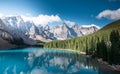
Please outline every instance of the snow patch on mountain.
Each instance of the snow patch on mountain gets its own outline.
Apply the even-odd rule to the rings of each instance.
[[[70,38],[74,38],[75,37],[87,35],[95,32],[101,28],[99,27],[94,24],[88,25],[90,26],[83,25],[79,25],[74,22],[68,21],[65,20],[64,22],[59,25],[51,27],[50,25],[49,27],[49,23],[55,22],[59,22],[62,21],[60,17],[57,15],[50,15],[52,16],[44,15],[40,15],[36,17],[29,17],[23,16],[16,15],[12,16],[2,16],[1,18],[6,27],[6,30],[10,32],[10,34],[11,34],[15,37],[21,37],[24,41],[27,44],[31,44],[29,45],[35,44],[37,40],[43,41],[46,42],[53,40],[62,40]]]
[[[98,28],[98,29],[102,28],[94,24],[90,24],[92,25],[82,25],[80,26],[86,27],[90,27],[94,26]]]

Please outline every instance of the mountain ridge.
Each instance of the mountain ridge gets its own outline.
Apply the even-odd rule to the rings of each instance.
[[[65,40],[57,40],[50,42],[47,43],[43,46],[47,48],[49,47],[50,48],[55,48],[53,47],[58,48],[62,48],[65,49],[63,48],[72,49],[79,49],[80,50],[80,49],[81,48],[83,49],[84,47],[84,45],[88,44],[90,42],[97,42],[102,41],[102,39],[106,41],[107,42],[111,41],[110,40],[110,36],[111,32],[115,30],[116,32],[117,30],[120,35],[120,20],[116,20],[118,21],[115,21],[111,23],[108,24],[99,30],[93,33],[94,34],[85,35],[87,36],[76,37],[71,39]],[[60,46],[61,42],[62,43],[66,42],[67,43],[66,46],[68,43],[73,44],[75,44],[70,46],[68,44],[68,48],[67,46],[65,47],[61,46],[62,47],[57,46],[59,47],[54,46],[49,46],[49,44],[53,44],[54,45],[55,42],[56,46],[58,42]],[[71,43],[73,40],[75,43],[75,40],[77,44]],[[83,44],[78,43],[80,42],[84,43]],[[86,41],[87,39],[88,41],[89,42]],[[79,47],[80,45],[81,47],[80,48]],[[75,47],[70,47],[73,46]],[[85,50],[81,50],[82,51],[83,51]],[[79,44],[79,46],[77,45]],[[86,48],[88,48],[87,46]],[[97,41],[94,41],[95,40]]]
[[[75,25],[71,27],[67,26],[70,25],[65,23],[65,22],[59,25],[52,27],[51,27],[48,25],[44,26],[40,25],[37,25],[31,21],[24,21],[24,19],[20,16],[7,16],[9,17],[4,17],[0,18],[0,20],[3,25],[2,25],[4,29],[4,31],[10,32],[8,33],[11,34],[13,38],[20,39],[22,39],[24,43],[30,45],[35,45],[39,39],[39,41],[48,42],[54,40],[63,40],[72,38],[76,37],[90,34],[96,32],[98,30],[99,30],[97,26],[93,25],[95,26],[86,27],[74,24]],[[73,27],[76,25],[78,27]]]

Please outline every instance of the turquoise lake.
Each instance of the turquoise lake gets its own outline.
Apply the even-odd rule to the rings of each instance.
[[[77,54],[76,52],[64,50],[47,49],[32,47],[30,48],[18,48],[11,50],[1,50],[0,53],[0,74],[120,74],[120,72],[110,70],[100,66],[94,59],[86,57],[83,55]]]

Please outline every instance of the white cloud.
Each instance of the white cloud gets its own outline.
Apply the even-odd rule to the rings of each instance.
[[[71,21],[65,20],[64,20],[65,23],[70,25],[74,25],[76,23]]]
[[[43,14],[40,15],[35,17],[31,17],[25,16],[22,15],[22,17],[24,21],[31,21],[38,25],[40,25],[38,24],[44,25],[55,22],[60,22],[61,20],[61,18],[57,15],[49,15],[51,16],[47,15],[41,15]]]
[[[98,19],[105,18],[113,20],[117,20],[120,19],[120,8],[116,10],[105,10],[98,14],[97,17]]]
[[[31,16],[31,14],[27,13],[27,15],[18,15],[20,14],[12,15],[5,15],[0,13],[0,18],[4,17],[17,16],[21,16],[24,21],[31,21],[37,25],[42,24],[40,25],[44,25],[55,22],[61,22],[62,21],[60,17],[57,15],[45,15],[41,14],[35,17]]]
[[[41,14],[37,16],[32,16],[32,15],[28,13],[24,15],[18,15],[20,14],[12,15],[5,15],[0,13],[0,18],[5,17],[17,16],[21,16],[24,21],[27,22],[25,21],[30,21],[34,23],[36,24],[34,25],[46,25],[50,23],[51,24],[56,23],[54,22],[59,23],[60,23],[60,24],[64,22],[70,27],[74,25],[75,23],[76,25],[76,23],[72,21],[66,20],[61,19],[58,15],[45,15]],[[90,24],[92,25],[81,25],[84,26],[89,27],[94,25],[95,24]],[[102,18],[102,14],[101,14],[97,16],[99,17],[97,18]],[[99,26],[96,27],[101,28]],[[120,10],[120,9],[119,8],[119,10]],[[59,24],[58,23],[58,25],[59,25]],[[97,25],[95,25],[95,26],[96,26]]]
[[[96,26],[99,30],[100,28],[100,27],[94,24],[89,24],[91,25],[82,25],[80,26],[87,27]]]
[[[0,13],[0,18],[4,16],[2,15],[4,14]]]
[[[64,22],[70,27],[71,27],[77,23],[67,20],[62,21]]]

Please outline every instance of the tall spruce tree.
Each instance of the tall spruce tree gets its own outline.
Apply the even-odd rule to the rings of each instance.
[[[120,64],[120,47],[119,49],[120,42],[119,44],[120,40],[119,32],[114,30],[114,31],[111,32],[110,37],[111,45],[110,58],[110,63],[119,64]]]

